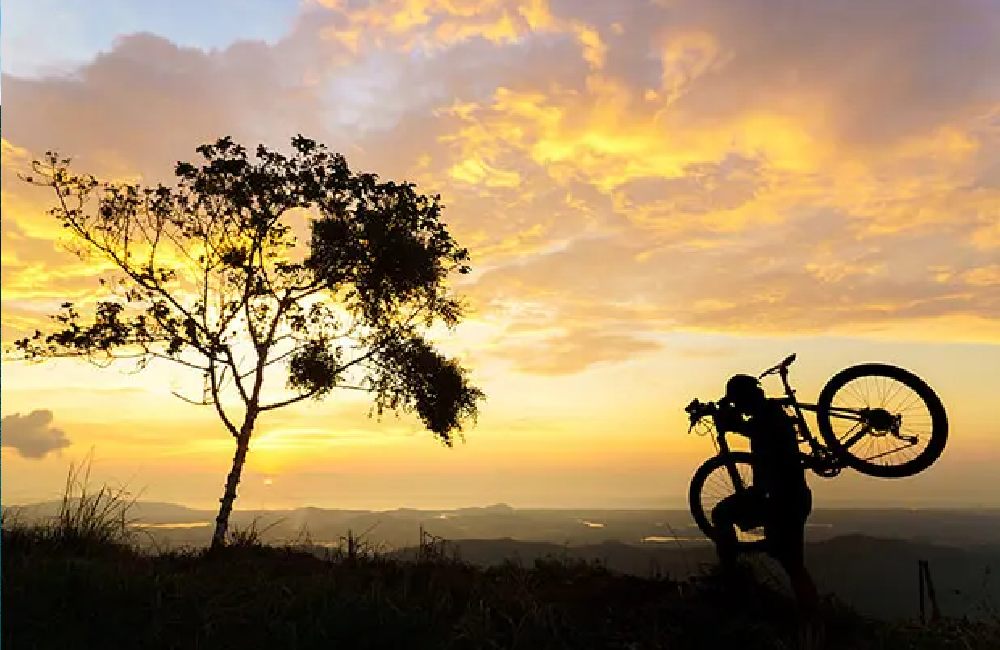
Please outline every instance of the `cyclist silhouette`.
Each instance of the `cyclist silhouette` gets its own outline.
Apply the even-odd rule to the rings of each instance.
[[[736,560],[737,540],[736,526],[747,529],[762,525],[765,531],[766,551],[779,562],[788,574],[797,599],[806,612],[814,612],[817,605],[817,590],[805,567],[803,550],[805,522],[811,510],[812,496],[805,478],[805,470],[798,446],[798,435],[792,418],[786,413],[778,400],[768,399],[755,376],[734,375],[727,383],[725,397],[721,400],[718,421],[729,431],[746,435],[750,440],[753,483],[749,488],[725,498],[716,505],[711,514],[712,520],[718,531],[716,542],[720,561],[726,569],[732,567]]]

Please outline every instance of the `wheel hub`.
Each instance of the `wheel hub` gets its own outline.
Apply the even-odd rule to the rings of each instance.
[[[891,433],[895,434],[898,433],[901,417],[892,414],[885,409],[881,408],[865,409],[863,415],[866,423],[870,430],[870,434],[878,436]]]

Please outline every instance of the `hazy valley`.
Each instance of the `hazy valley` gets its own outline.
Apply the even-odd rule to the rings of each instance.
[[[267,544],[304,546],[320,556],[344,548],[349,534],[365,549],[402,557],[414,557],[422,533],[445,553],[477,565],[494,565],[508,560],[529,565],[537,559],[551,557],[598,562],[615,571],[642,576],[668,575],[677,579],[696,574],[714,562],[714,551],[684,510],[563,510],[517,509],[499,504],[485,507],[450,510],[401,509],[386,511],[341,510],[314,508],[234,512],[233,523],[237,529],[255,528]],[[889,509],[867,510],[817,510],[809,520],[807,560],[822,590],[836,595],[864,613],[884,617],[911,617],[918,611],[917,560],[929,561],[941,610],[950,615],[978,617],[995,613],[1000,605],[1000,582],[995,575],[1000,563],[1000,509],[938,510]],[[161,550],[208,544],[214,513],[166,503],[138,502],[133,509],[139,544]],[[12,511],[25,520],[43,519],[56,513],[57,502],[13,507]],[[754,558],[751,562],[760,576],[781,585],[780,570],[766,558]]]

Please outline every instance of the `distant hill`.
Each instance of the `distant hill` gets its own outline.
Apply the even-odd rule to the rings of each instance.
[[[341,510],[315,508],[233,512],[233,526],[244,529],[255,525],[266,543],[308,546],[318,555],[342,545],[349,532],[380,552],[401,557],[414,554],[421,530],[445,541],[446,548],[466,561],[485,567],[510,560],[530,566],[536,559],[550,557],[579,559],[600,563],[612,570],[643,577],[664,575],[683,578],[715,563],[714,550],[698,531],[686,510],[553,510],[519,509],[498,505],[450,510],[399,509],[387,511]],[[809,519],[807,559],[821,589],[834,593],[867,614],[885,617],[912,616],[917,608],[917,560],[929,560],[942,609],[948,614],[978,616],[991,606],[996,613],[1000,601],[1000,510],[923,510],[901,509],[857,510],[819,510]],[[168,503],[138,502],[130,514],[145,525],[139,542],[161,549],[207,545],[215,513]],[[57,501],[16,507],[21,519],[43,519],[58,512]],[[763,577],[781,584],[781,572],[769,561],[758,558],[753,561]]]
[[[3,648],[329,648],[543,648],[571,650],[645,648],[697,649],[710,648],[772,649],[798,647],[802,628],[793,602],[778,590],[742,574],[725,576],[709,573],[690,580],[645,579],[566,559],[482,568],[427,551],[415,563],[366,554],[323,561],[295,549],[264,546],[246,540],[216,552],[201,550],[155,554],[141,552],[122,538],[107,538],[89,528],[27,526],[10,519],[3,523],[2,640]],[[923,626],[912,619],[883,622],[861,615],[836,600],[824,600],[808,630],[821,632],[829,649],[924,648],[1000,648],[999,621],[948,617]],[[539,553],[558,545],[502,540],[489,552],[509,553],[504,543],[520,544],[519,553]],[[628,552],[625,544],[604,545],[603,553]]]
[[[997,617],[1000,611],[1000,581],[995,577],[1000,571],[1000,543],[966,548],[934,545],[918,542],[851,535],[807,544],[807,563],[821,591],[834,594],[864,614],[884,618],[914,617],[918,611],[917,562],[922,559],[929,562],[940,607],[946,615],[979,618]],[[457,540],[449,542],[446,548],[462,560],[481,566],[489,566],[511,561],[527,566],[542,558],[575,559],[599,564],[611,570],[641,577],[669,577],[682,579],[705,571],[715,564],[715,553],[710,544],[648,547],[608,541],[597,545],[573,546],[505,539],[488,540]],[[757,555],[746,559],[760,579],[780,589],[787,589],[781,569],[769,558]],[[395,555],[402,559],[415,557],[416,549],[398,550]]]
[[[241,528],[255,521],[258,528],[269,527],[264,539],[271,542],[293,541],[307,535],[315,542],[334,543],[351,530],[355,535],[365,533],[369,540],[393,548],[416,545],[420,528],[446,539],[511,539],[574,545],[588,545],[611,541],[648,546],[702,544],[706,542],[686,510],[532,509],[513,508],[503,503],[484,507],[447,510],[401,509],[382,511],[326,509],[310,507],[280,510],[235,510],[232,523]],[[821,509],[814,512],[807,527],[807,539],[817,542],[847,535],[913,540],[933,544],[964,546],[1000,543],[1000,509]],[[129,514],[141,523],[154,526],[158,539],[165,544],[207,544],[215,512],[166,503],[138,502]],[[25,519],[43,518],[57,513],[58,502],[14,506]]]
[[[204,520],[213,518],[214,514],[209,511],[193,509],[186,506],[167,502],[137,501],[129,511],[129,517],[142,522],[171,523],[184,523]],[[17,512],[19,516],[31,520],[55,516],[60,511],[61,501],[48,501],[23,505],[5,506],[3,508]]]

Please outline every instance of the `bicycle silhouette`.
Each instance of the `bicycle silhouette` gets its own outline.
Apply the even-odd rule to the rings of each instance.
[[[891,365],[874,363],[855,365],[840,371],[827,382],[815,404],[800,402],[788,381],[789,367],[797,357],[794,353],[775,366],[761,373],[759,379],[775,374],[780,376],[785,395],[778,399],[795,424],[800,444],[808,444],[809,451],[802,454],[804,465],[822,477],[834,477],[847,467],[871,476],[889,478],[907,477],[926,469],[942,454],[948,434],[947,416],[940,399],[924,381],[909,371]],[[689,505],[696,523],[708,538],[717,540],[710,512],[722,499],[746,490],[754,484],[750,452],[732,451],[726,438],[727,429],[723,406],[715,402],[704,403],[695,398],[684,410],[690,415],[690,431],[703,426],[705,434],[714,432],[718,453],[700,466],[693,476],[689,492]],[[744,550],[762,548],[766,541],[764,526],[757,521],[737,526],[738,545]],[[805,411],[815,412],[822,440],[813,435],[805,418]]]

